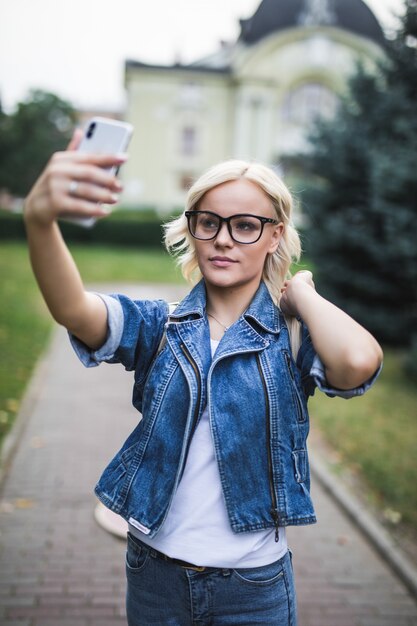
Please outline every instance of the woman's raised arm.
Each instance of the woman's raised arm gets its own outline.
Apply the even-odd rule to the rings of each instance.
[[[299,315],[308,327],[314,347],[324,365],[327,379],[331,386],[340,389],[351,389],[359,386],[371,378],[381,364],[383,356],[382,350],[375,338],[364,328],[343,311],[317,293],[314,286],[311,272],[305,271],[296,274],[291,280],[286,282],[283,288],[280,305],[285,314],[294,315]]]
[[[64,326],[91,348],[98,348],[105,340],[107,332],[107,310],[102,300],[94,294],[86,292],[77,267],[64,241],[56,220],[61,216],[88,217],[101,217],[108,213],[99,203],[114,204],[117,200],[116,193],[122,189],[117,177],[102,168],[123,164],[125,158],[121,156],[107,155],[89,155],[76,153],[76,149],[82,136],[81,131],[76,131],[67,151],[54,154],[43,172],[32,188],[25,202],[24,215],[32,267],[41,291],[48,307],[55,320]]]

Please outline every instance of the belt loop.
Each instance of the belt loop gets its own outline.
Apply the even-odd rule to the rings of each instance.
[[[227,577],[231,575],[231,570],[229,569],[223,568],[222,567],[221,572],[223,576],[223,577]]]

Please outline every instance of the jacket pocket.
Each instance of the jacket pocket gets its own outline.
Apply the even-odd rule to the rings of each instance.
[[[138,544],[129,532],[127,535],[126,564],[127,574],[137,574],[143,570],[147,564],[150,552],[145,546]]]
[[[296,481],[299,483],[304,483],[307,477],[307,451],[304,449],[300,449],[292,451],[292,455],[294,463],[295,475]]]
[[[284,358],[291,381],[292,393],[293,393],[294,401],[296,407],[297,417],[298,422],[305,422],[307,418],[306,417],[306,412],[301,399],[300,396],[295,373],[293,369],[291,355],[286,351],[284,351]]]

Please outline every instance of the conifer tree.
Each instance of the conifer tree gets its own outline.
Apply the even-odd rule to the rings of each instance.
[[[348,97],[344,99],[334,120],[318,123],[311,138],[313,149],[306,162],[311,183],[303,195],[303,207],[309,222],[304,245],[316,267],[316,275],[321,291],[375,333],[381,341],[395,345],[410,345],[417,328],[417,6],[416,0],[407,0],[401,26],[395,38],[387,42],[386,57],[379,65],[377,73],[369,74],[359,67],[351,80]]]

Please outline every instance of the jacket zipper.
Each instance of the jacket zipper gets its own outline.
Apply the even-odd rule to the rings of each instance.
[[[299,417],[299,421],[304,421],[304,416],[302,407],[300,399],[296,389],[294,391],[297,407]],[[295,378],[294,373],[292,369],[290,355],[286,352],[284,352],[286,362],[288,371],[289,371],[290,376],[295,386]]]
[[[185,356],[193,368],[197,378],[198,382],[198,393],[196,406],[193,417],[193,422],[189,439],[188,441],[185,455],[181,470],[173,491],[162,521],[159,528],[163,525],[168,515],[176,489],[182,477],[189,451],[190,444],[197,424],[199,408],[201,399],[201,377],[199,371],[195,362],[192,358],[187,349],[185,344],[181,343],[180,347]]]
[[[188,441],[182,469],[181,472],[181,477],[186,463],[188,456],[189,450],[192,438],[194,434],[197,424],[200,405],[201,399],[201,378],[200,373],[196,364],[190,353],[183,342],[180,346],[186,358],[191,365],[196,375],[198,387],[198,391],[197,400],[194,412],[192,424]]]
[[[270,414],[270,407],[265,378],[261,366],[259,354],[256,354],[257,365],[262,381],[266,403],[266,418],[267,440],[267,448],[268,470],[269,485],[272,504],[271,513],[275,527],[275,542],[279,542],[279,518],[277,508],[277,501],[273,481],[273,472],[271,448],[271,437]]]

